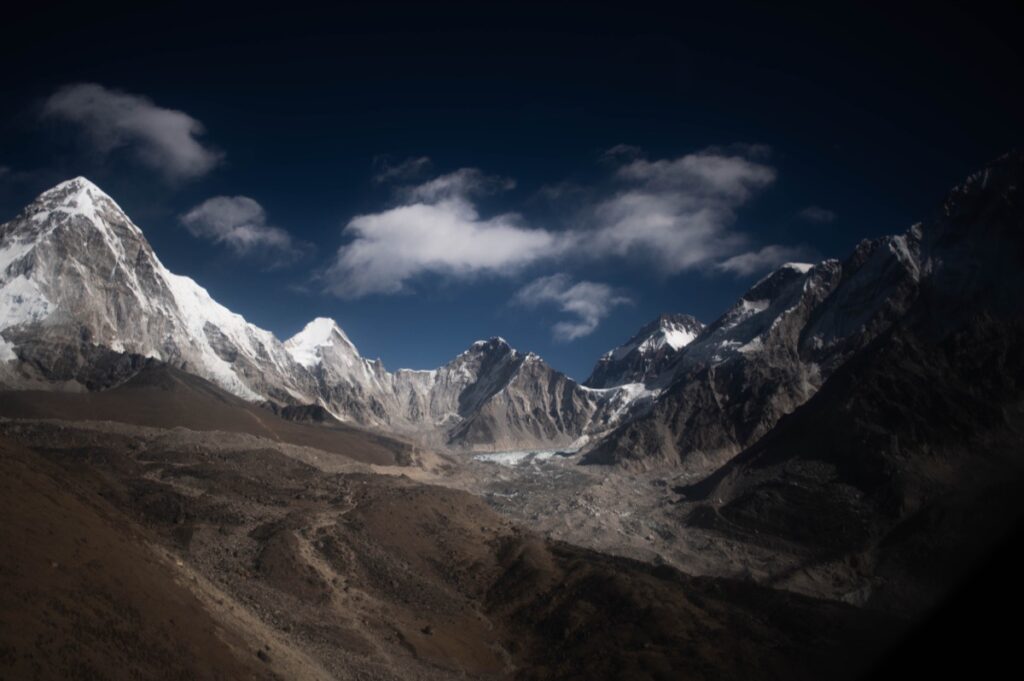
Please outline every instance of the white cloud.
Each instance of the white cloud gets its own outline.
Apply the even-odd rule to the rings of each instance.
[[[78,124],[97,151],[107,153],[119,148],[129,148],[141,162],[157,170],[172,180],[193,178],[206,174],[222,160],[223,154],[206,147],[197,139],[204,131],[203,125],[196,119],[183,112],[158,106],[145,97],[109,89],[94,83],[80,83],[62,87],[47,99],[43,108],[43,116],[69,121]]]
[[[483,219],[469,197],[512,188],[515,182],[510,179],[486,175],[476,168],[464,168],[401,191],[405,204],[382,212],[357,216],[350,220],[343,232],[354,239],[340,248],[325,277],[328,290],[343,298],[355,298],[372,294],[388,294],[402,292],[410,279],[427,272],[462,278],[486,274],[508,275],[518,271],[523,267],[555,254],[561,247],[559,237],[554,233],[525,226],[517,214],[505,214]]]
[[[651,161],[636,159],[620,167],[615,174],[622,186],[612,197],[598,203],[593,211],[594,229],[581,244],[594,256],[637,256],[650,260],[663,272],[670,273],[711,265],[741,249],[747,241],[747,236],[732,229],[737,209],[752,198],[757,191],[771,184],[777,175],[772,167],[740,155],[726,155],[721,151],[708,150],[670,160]]]
[[[819,223],[831,223],[837,218],[836,213],[830,210],[818,206],[812,205],[803,209],[798,213],[798,217],[808,222]]]
[[[265,212],[261,205],[253,199],[243,196],[218,196],[204,201],[180,217],[181,222],[194,236],[224,244],[238,256],[255,256],[271,259],[274,265],[288,264],[301,256],[303,249],[286,230],[268,224]]]
[[[327,289],[340,296],[353,298],[376,293],[388,294],[406,290],[411,280],[427,272],[460,279],[485,274],[508,276],[542,261],[576,259],[635,258],[651,264],[660,272],[670,274],[692,269],[736,271],[740,264],[722,265],[747,248],[751,238],[734,227],[737,210],[774,181],[777,172],[760,160],[767,152],[761,147],[742,146],[725,149],[710,149],[673,159],[651,161],[634,157],[618,167],[603,198],[595,198],[595,191],[573,186],[574,202],[585,201],[582,210],[573,208],[575,227],[556,231],[528,225],[514,212],[483,219],[474,198],[513,188],[512,179],[486,175],[476,168],[463,168],[414,186],[400,188],[396,195],[403,204],[380,212],[355,216],[343,230],[351,240],[341,247],[325,278]],[[568,192],[552,191],[549,200],[568,202]]]
[[[376,183],[385,183],[415,179],[430,168],[432,164],[431,159],[425,156],[408,158],[396,164],[392,164],[389,158],[381,156],[374,159],[374,165],[377,171],[373,178]]]
[[[815,259],[812,252],[808,249],[803,247],[791,247],[776,245],[763,246],[760,250],[747,252],[733,256],[717,264],[716,269],[734,274],[738,276],[745,276],[776,268],[784,263],[798,261]]]
[[[396,293],[402,291],[410,279],[422,273],[431,272],[457,277],[465,277],[482,274],[511,274],[558,251],[558,238],[548,231],[524,227],[515,215],[502,215],[482,220],[472,203],[460,198],[449,198],[433,204],[420,202],[353,218],[345,228],[345,233],[354,237],[353,241],[341,247],[334,262],[325,275],[329,290],[342,297],[353,298],[376,293]]]
[[[553,328],[553,334],[556,340],[568,342],[592,333],[613,308],[633,302],[628,298],[618,294],[607,284],[585,281],[573,283],[568,275],[561,273],[539,278],[519,290],[512,301],[522,306],[532,308],[547,304],[554,304],[563,312],[573,317],[573,319],[556,323]]]

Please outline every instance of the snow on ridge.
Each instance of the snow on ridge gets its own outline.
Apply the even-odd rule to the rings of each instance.
[[[311,368],[321,363],[322,359],[322,348],[340,346],[348,350],[342,355],[349,365],[361,358],[356,347],[333,319],[325,317],[317,317],[311,321],[299,332],[285,342],[284,346],[287,351],[296,362],[307,368]]]
[[[664,334],[666,343],[676,350],[686,346],[696,338],[697,334],[679,327],[672,327],[674,328],[665,329]]]
[[[84,176],[79,176],[60,183],[52,188],[40,194],[30,207],[34,207],[45,216],[50,210],[39,205],[50,200],[59,200],[58,208],[62,208],[81,215],[97,223],[102,221],[97,208],[103,208],[102,204],[106,203],[124,218],[124,222],[138,235],[142,234],[141,229],[130,220],[117,202],[94,183]]]
[[[699,335],[691,331],[681,324],[667,318],[662,318],[657,328],[652,331],[649,335],[641,340],[619,346],[605,353],[603,359],[621,360],[635,350],[643,354],[650,352],[656,352],[667,345],[673,350],[678,350],[692,342]]]
[[[473,342],[470,346],[471,349],[483,347],[493,343],[506,346],[511,347],[509,343],[502,336],[493,336],[486,340],[481,339]]]
[[[810,263],[793,262],[784,263],[781,267],[791,269],[804,274],[806,273],[814,267],[814,265]]]
[[[750,290],[756,288],[764,283],[783,270],[790,270],[795,271],[801,274],[806,274],[816,266],[810,263],[788,262],[781,265],[764,276],[751,286]]]

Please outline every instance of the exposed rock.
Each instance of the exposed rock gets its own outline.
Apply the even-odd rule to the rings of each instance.
[[[608,388],[633,383],[649,384],[656,381],[671,364],[679,352],[703,331],[704,325],[692,316],[681,314],[663,314],[644,327],[624,344],[608,352],[599,359],[584,385],[594,388]]]

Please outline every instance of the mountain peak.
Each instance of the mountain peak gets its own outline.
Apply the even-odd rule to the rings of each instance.
[[[312,337],[317,337],[325,340],[328,339],[335,333],[345,336],[344,332],[333,318],[325,317],[317,317],[307,323],[300,334]]]
[[[750,301],[767,301],[775,299],[782,290],[789,284],[797,280],[802,279],[816,266],[812,264],[791,262],[780,266],[753,284],[741,298],[740,305],[743,300]]]
[[[688,344],[703,330],[704,326],[700,321],[690,315],[675,313],[662,313],[659,317],[647,324],[624,344],[609,352],[608,355],[617,360],[621,359],[633,351],[637,351],[643,354],[656,351],[667,345],[673,350],[677,350]]]
[[[116,205],[111,197],[107,194],[94,183],[84,176],[77,177],[64,181],[43,192],[37,197],[36,202],[47,204],[55,202],[62,206],[71,207],[75,205],[92,204],[103,201],[108,201]]]
[[[106,195],[96,184],[84,176],[77,176],[59,183],[44,193],[45,194],[52,192],[61,192],[69,189],[94,191]]]
[[[340,327],[334,319],[326,317],[317,317],[311,321],[300,331],[284,343],[285,347],[296,362],[307,367],[314,366],[320,362],[320,356],[319,349],[327,347],[342,347],[358,358],[358,350]]]
[[[135,237],[142,237],[142,232],[128,217],[121,207],[106,193],[94,183],[84,176],[78,176],[62,182],[43,192],[23,211],[22,216],[29,219],[28,225],[34,228],[39,225],[48,224],[60,224],[77,217],[82,217],[103,232],[108,243],[111,236],[108,226],[115,223],[124,228]],[[52,221],[51,216],[65,215],[63,220]]]
[[[507,341],[502,337],[498,336],[493,336],[486,340],[478,340],[471,344],[470,349],[497,348],[511,349],[511,347]]]
[[[611,350],[600,358],[585,385],[595,388],[607,388],[628,383],[647,382],[654,379],[668,364],[672,356],[695,339],[704,329],[704,324],[690,315],[675,313],[663,313],[644,326],[625,343]]]

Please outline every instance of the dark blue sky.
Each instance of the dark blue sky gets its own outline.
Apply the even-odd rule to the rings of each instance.
[[[949,187],[978,166],[1024,141],[1020,10],[1012,3],[968,11],[935,4],[925,14],[856,10],[767,9],[743,4],[671,10],[631,3],[607,10],[588,5],[401,5],[316,10],[293,3],[278,13],[252,15],[177,4],[127,12],[92,5],[5,16],[0,121],[0,220],[7,219],[38,192],[65,178],[84,173],[112,195],[143,229],[166,265],[201,282],[220,302],[285,338],[314,316],[334,316],[366,356],[381,356],[389,367],[436,367],[482,336],[500,335],[579,379],[585,377],[597,356],[662,311],[688,312],[709,323],[764,271],[721,267],[728,258],[772,246],[806,256],[844,256],[859,239],[900,230],[929,215]],[[552,237],[551,251],[492,268],[486,241],[456,267],[439,267],[419,250],[402,257],[418,262],[397,294],[381,288],[353,298],[352,269],[340,285],[328,269],[356,234],[342,230],[355,215],[385,215],[398,206],[437,201],[411,198],[420,184],[462,168],[476,168],[485,179],[452,195],[472,210],[471,229],[487,229],[496,215],[518,213],[508,224],[525,238]],[[206,130],[195,138],[211,167],[170,178],[145,151],[147,128],[103,144],[103,123],[74,109],[82,99],[68,99],[55,115],[54,93],[80,83],[95,83],[108,95],[184,113]],[[621,246],[633,222],[609,225],[610,204],[631,190],[692,210],[691,201],[711,201],[719,237],[744,241],[690,261],[688,246],[669,258],[661,245]],[[271,248],[246,251],[189,232],[179,217],[216,196],[248,196],[265,209],[265,224],[288,232],[290,258]],[[730,159],[772,177],[747,176],[741,196],[668,176],[710,157]],[[567,342],[552,335],[557,322],[589,325],[558,304],[595,291],[566,291],[581,280],[607,287],[595,330]],[[420,156],[432,161],[420,174],[387,184],[373,180],[383,169]],[[514,303],[522,288],[559,273],[551,293],[528,304]],[[379,235],[369,270],[385,273],[392,255]],[[646,165],[629,155],[610,160],[602,154],[619,143],[639,147]],[[624,167],[647,174],[627,182]],[[456,233],[446,251],[466,246]],[[816,221],[801,211],[819,208]]]

